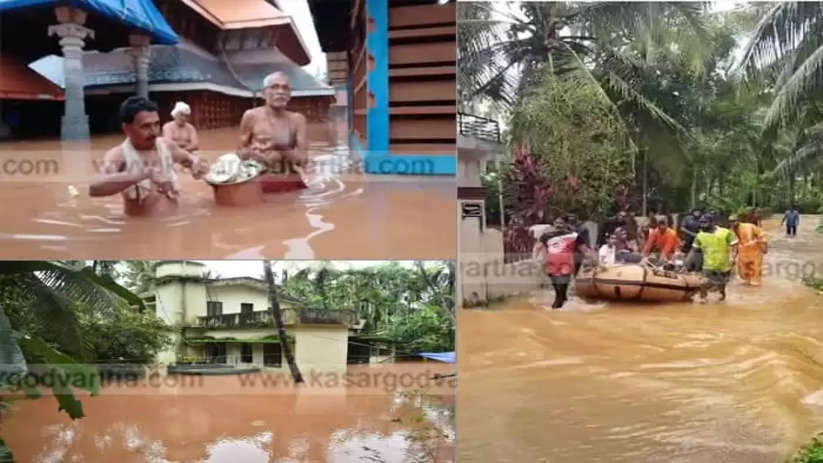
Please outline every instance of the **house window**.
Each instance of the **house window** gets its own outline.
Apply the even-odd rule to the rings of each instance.
[[[207,363],[211,363],[226,364],[226,343],[211,343],[205,345],[205,354]]]
[[[241,363],[253,363],[253,359],[252,346],[251,344],[242,344],[241,359]]]
[[[222,302],[218,301],[207,301],[207,316],[222,315]]]
[[[253,304],[251,303],[241,303],[241,313],[245,314],[254,312],[253,311]]]
[[[282,351],[281,347],[279,343],[265,343],[264,346],[264,366],[271,367],[276,367],[278,368],[282,366]]]

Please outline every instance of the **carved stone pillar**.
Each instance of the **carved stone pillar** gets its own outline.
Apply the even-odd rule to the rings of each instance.
[[[130,53],[134,59],[136,76],[136,95],[148,98],[148,73],[151,53],[150,44],[150,37],[144,34],[134,33],[129,36],[129,41],[132,48]]]
[[[65,94],[64,113],[61,123],[61,139],[66,140],[89,140],[89,130],[88,117],[85,112],[84,95],[85,78],[82,59],[84,42],[87,37],[94,38],[94,31],[83,26],[86,19],[86,12],[76,8],[63,6],[54,8],[59,24],[48,27],[48,36],[57,35],[60,39],[64,61]]]

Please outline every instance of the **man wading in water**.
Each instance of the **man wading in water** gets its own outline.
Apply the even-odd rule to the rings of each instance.
[[[793,206],[788,210],[786,211],[781,222],[781,227],[785,222],[787,236],[794,237],[796,236],[797,228],[799,224],[800,219],[800,215],[795,206]]]
[[[208,172],[208,165],[198,158],[160,136],[160,122],[157,105],[148,99],[134,96],[125,100],[120,109],[121,127],[127,136],[123,143],[109,150],[104,156],[102,166],[102,173],[90,186],[90,195],[95,197],[122,194],[125,207],[125,213],[129,215],[154,215],[172,213],[177,210],[180,189],[174,167],[175,163],[191,169],[192,176],[197,180]]]
[[[169,122],[164,125],[162,130],[164,138],[176,144],[181,148],[189,152],[196,152],[199,148],[199,143],[196,129],[188,120],[191,114],[191,108],[185,103],[181,101],[176,103],[170,115],[175,119]]]
[[[712,218],[704,216],[700,222],[701,231],[696,235],[688,260],[692,258],[692,254],[700,250],[703,254],[703,272],[706,282],[700,289],[700,302],[705,304],[708,291],[714,289],[721,293],[721,301],[726,299],[726,286],[730,277],[736,255],[738,240],[735,234],[728,229],[716,225]]]
[[[593,262],[597,262],[597,256],[589,246],[587,242],[587,236],[576,232],[561,216],[554,221],[554,226],[540,237],[546,248],[546,272],[550,278],[555,291],[555,298],[552,309],[560,309],[568,299],[567,294],[570,283],[578,262],[582,264],[582,253],[588,256]]]
[[[255,160],[263,164],[269,173],[278,174],[303,173],[299,167],[304,166],[307,159],[307,129],[306,118],[301,114],[285,110],[292,94],[289,79],[283,72],[275,72],[264,79],[263,95],[266,105],[245,111],[241,121],[241,144],[236,154],[243,160]]]

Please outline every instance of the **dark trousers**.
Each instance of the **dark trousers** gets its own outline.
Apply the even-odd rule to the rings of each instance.
[[[567,293],[570,282],[570,275],[549,275],[555,292],[555,299],[552,308],[557,309],[561,308],[568,299]]]
[[[797,226],[795,225],[786,224],[787,235],[792,236],[796,236],[796,232]]]
[[[703,259],[703,255],[701,251],[696,251],[687,258],[685,263],[686,271],[689,272],[698,272],[702,270]]]

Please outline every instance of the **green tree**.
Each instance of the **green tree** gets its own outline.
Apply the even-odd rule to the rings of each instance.
[[[58,411],[65,411],[73,420],[84,416],[81,402],[75,396],[71,386],[87,389],[94,395],[99,394],[99,377],[96,369],[77,363],[92,358],[90,346],[83,333],[75,308],[77,303],[84,303],[92,310],[103,312],[114,310],[122,301],[142,306],[142,300],[117,283],[109,275],[97,275],[92,267],[77,268],[56,262],[36,261],[2,261],[0,267],[0,356],[2,356],[4,373],[0,391],[23,392],[28,398],[37,398],[41,393],[21,376],[34,373],[33,379],[53,378],[45,383],[41,381],[36,384],[51,388],[58,405]],[[6,447],[0,444],[0,454],[10,453]],[[7,316],[6,309],[12,314]]]

